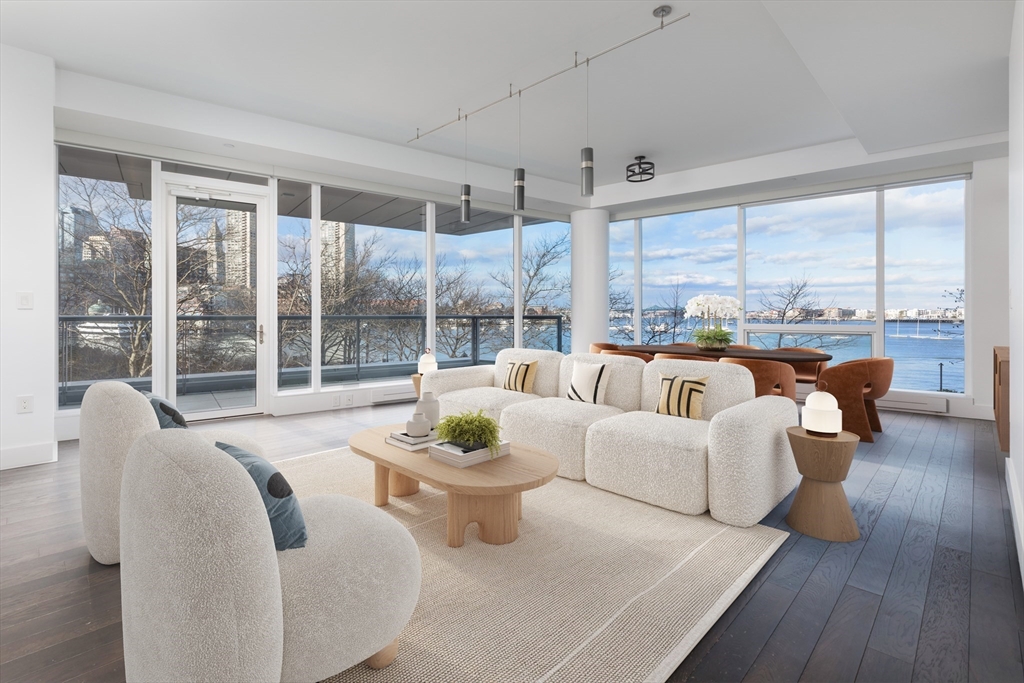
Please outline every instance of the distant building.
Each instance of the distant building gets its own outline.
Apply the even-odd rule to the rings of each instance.
[[[223,242],[224,246],[224,285],[230,287],[254,289],[256,285],[255,245],[256,241],[256,216],[254,212],[234,210],[227,210]]]
[[[336,278],[343,287],[346,278],[350,276],[356,260],[356,243],[355,224],[342,222],[324,221],[321,224],[321,271],[325,277]]]

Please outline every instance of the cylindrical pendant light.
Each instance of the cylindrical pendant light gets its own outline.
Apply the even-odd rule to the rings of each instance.
[[[589,57],[586,64],[586,147],[582,148],[581,153],[581,195],[585,197],[592,196],[594,187],[593,154],[593,149],[589,145]]]
[[[514,169],[513,206],[513,211],[523,211],[525,202],[525,169],[521,168]]]
[[[593,195],[594,181],[593,156],[593,149],[590,147],[586,147],[581,150],[581,192],[582,196],[588,197]]]
[[[460,222],[465,224],[470,222],[471,218],[470,213],[470,203],[471,187],[468,183],[468,115],[466,115],[464,125],[464,183],[461,188],[460,205]]]
[[[521,91],[519,93],[518,112],[517,157],[519,165],[514,171],[513,180],[513,211],[523,211],[525,207],[525,169],[521,167]]]
[[[470,200],[471,188],[469,184],[463,184],[461,189],[460,206],[460,223],[470,223]]]

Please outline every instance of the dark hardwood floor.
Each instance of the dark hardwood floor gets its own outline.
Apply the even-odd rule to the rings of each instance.
[[[861,444],[845,486],[861,531],[861,540],[847,544],[825,542],[792,532],[783,521],[791,501],[783,501],[762,523],[791,531],[790,537],[672,676],[671,681],[1023,681],[1024,600],[1005,485],[1005,457],[996,448],[992,422],[895,413],[883,414],[885,432],[872,444]],[[0,472],[0,679],[5,683],[60,681],[123,681],[119,572],[92,561],[83,544],[79,502],[77,442],[61,443],[58,463]],[[351,434],[370,425],[405,420],[407,404],[276,418],[245,418],[194,425],[197,429],[228,426],[260,439],[272,461],[342,446]]]

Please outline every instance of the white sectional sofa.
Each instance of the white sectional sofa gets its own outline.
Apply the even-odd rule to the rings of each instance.
[[[785,431],[798,423],[796,404],[788,398],[769,396],[755,398],[753,376],[743,366],[680,360],[645,362],[631,357],[512,349],[499,352],[494,366],[434,371],[423,376],[423,391],[433,391],[440,402],[442,416],[480,408],[500,422],[503,438],[536,446],[554,454],[560,461],[559,475],[684,514],[698,515],[708,511],[716,520],[743,528],[757,523],[797,485],[799,477]],[[709,378],[700,421],[657,414],[661,375]],[[607,364],[608,386],[603,405],[584,404],[565,398],[576,362]],[[509,360],[539,360],[533,395],[500,389]]]

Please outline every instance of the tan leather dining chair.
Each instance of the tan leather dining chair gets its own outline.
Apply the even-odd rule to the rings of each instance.
[[[882,429],[876,406],[875,401],[885,396],[890,387],[894,370],[894,360],[890,358],[874,358],[850,361],[827,368],[821,372],[818,382],[818,389],[832,394],[837,399],[838,407],[842,410],[843,429],[858,435],[864,442],[874,442],[872,431],[881,433]]]
[[[620,347],[616,344],[608,343],[590,343],[589,348],[589,352],[594,354],[598,354],[605,350],[616,350]]]
[[[693,355],[667,353],[658,353],[654,355],[654,360],[692,360],[699,361],[716,362],[716,359],[712,357],[708,357]]]
[[[797,383],[814,384],[816,383],[820,374],[828,365],[827,361],[810,361],[790,362],[786,362],[795,370]],[[822,349],[807,347],[783,347],[772,351],[785,352],[791,352],[791,351],[823,354],[825,353]]]
[[[616,349],[603,349],[600,354],[607,355],[627,356],[639,358],[647,362],[654,360],[654,356],[650,354],[639,352]]]
[[[753,374],[755,386],[755,397],[770,395],[788,397],[795,402],[796,399],[796,389],[795,370],[788,364],[769,360],[747,359],[723,357],[717,362],[740,365],[747,368]]]

